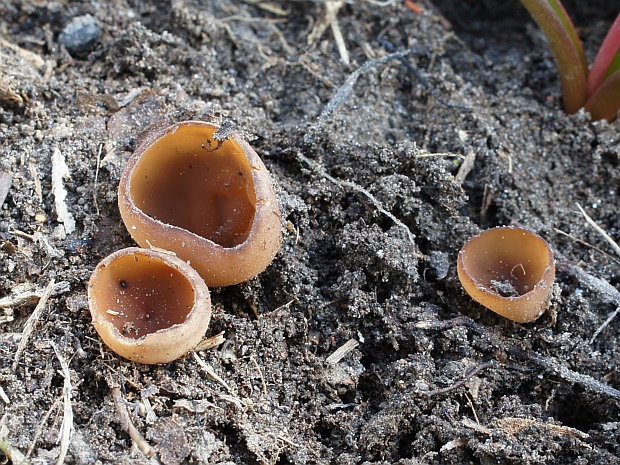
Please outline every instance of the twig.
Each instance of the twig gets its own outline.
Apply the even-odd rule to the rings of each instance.
[[[613,303],[618,308],[613,312],[609,316],[595,332],[589,341],[591,345],[594,340],[607,325],[618,315],[620,308],[620,293],[617,289],[607,282],[591,275],[582,269],[565,260],[558,260],[555,268],[572,276],[592,291],[596,292],[604,301]]]
[[[262,371],[260,367],[256,361],[253,355],[251,355],[250,358],[253,363],[258,371],[262,382],[263,393],[266,397],[267,393],[267,386]]]
[[[620,293],[617,289],[607,282],[591,275],[581,268],[559,257],[556,263],[556,269],[565,273],[577,279],[581,283],[587,287],[592,291],[596,292],[604,301],[612,303],[616,306],[620,306]]]
[[[67,363],[54,343],[51,340],[50,343],[61,365],[61,370],[64,378],[63,389],[63,417],[59,434],[60,448],[60,453],[57,461],[57,465],[63,465],[68,450],[70,439],[74,424],[73,419],[74,417],[71,402],[71,398],[72,388],[69,368]]]
[[[337,20],[336,13],[343,2],[337,2],[334,0],[326,0],[325,4],[328,20],[330,23],[332,31],[342,62],[348,65],[350,62],[349,53],[348,53],[344,39]]]
[[[156,455],[156,451],[145,439],[133,424],[128,410],[118,385],[111,386],[111,391],[116,409],[120,417],[121,425],[140,450],[144,453],[147,458],[151,458]]]
[[[389,218],[406,232],[408,238],[413,247],[416,248],[415,237],[407,225],[397,218],[390,212],[384,208],[380,201],[372,194],[367,190],[360,186],[350,181],[342,181],[335,178],[325,172],[321,165],[298,152],[297,155],[300,159],[312,167],[316,173],[337,185],[350,188],[366,196],[373,204],[377,210]],[[414,252],[414,256],[419,259],[424,259],[424,255]]]
[[[201,368],[213,379],[222,385],[232,396],[237,397],[237,393],[214,371],[212,367],[211,367],[198,356],[196,352],[192,352],[195,359]]]
[[[553,228],[556,232],[572,239],[572,240],[592,249],[598,252],[619,264],[620,264],[620,260],[617,258],[611,255],[605,251],[581,239],[563,231],[557,228]]]
[[[442,104],[447,107],[468,110],[472,110],[472,108],[466,105],[452,104],[444,100],[430,85],[421,74],[404,56],[398,57],[406,68],[423,86],[428,92]],[[384,48],[390,52],[396,52],[396,47],[388,41],[384,39],[378,39],[378,41]]]
[[[600,382],[589,376],[574,371],[562,365],[556,360],[552,358],[543,356],[533,351],[524,351],[508,344],[491,334],[482,327],[466,316],[460,316],[453,319],[445,321],[422,321],[414,325],[418,328],[425,329],[445,330],[457,326],[464,326],[478,335],[487,339],[490,345],[500,348],[507,353],[527,362],[531,362],[536,364],[546,372],[556,375],[572,383],[581,385],[595,392],[620,400],[620,391]]]
[[[35,432],[32,442],[26,454],[26,460],[30,457],[40,436],[45,425],[51,414],[58,406],[60,402],[60,399],[56,399],[52,405],[48,410],[40,421]]]
[[[9,398],[3,388],[0,385],[0,397],[6,404],[10,404],[11,403]]]
[[[98,217],[100,213],[99,209],[97,196],[98,184],[98,179],[101,163],[101,155],[103,147],[103,143],[100,143],[97,155],[97,159],[95,175],[93,186],[93,197],[94,205],[96,210],[96,214]]]
[[[602,235],[605,240],[609,243],[618,256],[620,256],[620,246],[599,226],[597,224],[591,217],[587,215],[583,208],[577,202],[577,206],[584,217],[589,224],[598,232]]]
[[[589,342],[590,346],[596,338],[602,331],[620,312],[620,307],[618,307],[615,311],[611,312],[607,319],[604,321],[594,333],[590,339]]]
[[[27,321],[22,332],[22,338],[19,344],[16,352],[13,366],[13,370],[16,370],[19,359],[22,353],[25,348],[30,336],[34,329],[42,313],[46,306],[47,302],[53,291],[55,282],[53,278],[49,283],[39,301],[33,312]]]
[[[337,349],[336,351],[326,358],[326,362],[331,365],[335,365],[338,363],[352,351],[359,346],[359,342],[354,339],[350,339]]]
[[[417,391],[421,394],[430,397],[435,395],[442,394],[452,391],[465,384],[468,380],[482,371],[492,367],[496,364],[494,360],[490,360],[479,365],[469,370],[463,378],[450,386],[443,388],[433,390],[429,391]]]
[[[476,156],[475,152],[473,150],[468,153],[458,171],[455,177],[455,184],[462,185],[465,179],[474,167]]]
[[[322,129],[331,118],[335,112],[346,100],[351,93],[355,84],[360,77],[371,68],[381,65],[396,58],[400,58],[405,56],[412,51],[406,50],[392,53],[381,58],[368,61],[350,75],[332,98],[304,138],[305,143],[310,144],[312,135]]]

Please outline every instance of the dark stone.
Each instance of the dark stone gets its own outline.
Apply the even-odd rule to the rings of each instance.
[[[84,15],[73,18],[64,28],[59,37],[59,41],[72,55],[84,53],[92,49],[102,35],[102,29],[98,25],[95,18],[90,15]]]

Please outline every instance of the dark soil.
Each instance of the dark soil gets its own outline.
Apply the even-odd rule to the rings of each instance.
[[[620,315],[592,337],[619,304],[620,258],[577,210],[576,202],[614,239],[620,240],[620,122],[592,122],[586,113],[563,114],[558,76],[544,39],[519,2],[436,1],[437,13],[425,8],[418,14],[398,2],[386,7],[363,1],[343,5],[336,15],[351,61],[343,64],[331,29],[327,26],[324,2],[201,1],[197,0],[72,2],[6,0],[0,3],[0,187],[9,188],[0,210],[0,294],[3,311],[0,340],[1,435],[3,451],[30,453],[30,463],[55,463],[61,451],[61,424],[73,421],[65,463],[408,464],[447,463],[620,464]],[[148,126],[187,119],[233,122],[256,149],[273,175],[282,214],[284,244],[268,269],[250,282],[212,291],[214,313],[207,337],[224,332],[225,344],[197,354],[221,379],[211,378],[193,355],[162,366],[135,365],[107,350],[92,327],[86,294],[88,278],[98,262],[113,251],[134,245],[120,218],[115,195],[123,164]],[[483,308],[466,295],[456,275],[456,255],[467,239],[484,228],[519,224],[548,239],[558,258],[557,285],[549,312],[531,324],[515,324]],[[568,3],[591,61],[618,8],[601,1]],[[442,99],[461,108],[442,105],[396,58],[375,63],[344,93],[336,93],[352,73],[366,63],[389,54],[382,39],[402,51]],[[77,46],[61,34],[72,19],[91,14],[103,34]],[[67,190],[65,203],[76,224],[75,232],[55,201],[51,160],[56,151],[66,162],[70,176],[54,184]],[[23,329],[45,287],[57,283],[15,365],[14,360]],[[131,421],[157,454],[149,460],[129,436],[119,405],[127,407]],[[328,357],[351,339],[360,343],[340,360]],[[476,157],[466,178],[456,177],[467,155]],[[339,102],[321,117],[336,94]]]

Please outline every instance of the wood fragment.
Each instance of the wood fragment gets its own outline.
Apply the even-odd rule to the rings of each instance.
[[[59,434],[58,440],[60,443],[60,453],[56,465],[63,465],[67,453],[71,436],[74,426],[74,418],[71,401],[72,387],[70,373],[68,365],[58,348],[51,340],[50,343],[61,365],[61,372],[64,378],[63,387],[63,417]]]
[[[350,339],[342,345],[332,354],[326,358],[326,362],[331,365],[334,365],[338,363],[344,358],[352,351],[359,346],[359,342],[354,339]]]
[[[560,363],[554,358],[541,355],[533,351],[525,351],[515,347],[505,342],[499,338],[493,335],[468,317],[464,316],[460,316],[450,320],[442,321],[424,321],[418,322],[415,326],[422,329],[444,330],[458,326],[464,326],[479,336],[483,337],[488,341],[489,345],[499,348],[506,353],[523,361],[535,364],[543,371],[555,376],[557,376],[571,383],[580,385],[601,395],[620,400],[620,391],[597,380],[588,375],[585,375],[571,370]]]
[[[219,346],[225,342],[226,340],[224,336],[225,332],[223,331],[216,335],[212,336],[201,341],[194,349],[194,351],[199,352],[211,349]]]
[[[11,173],[4,171],[0,171],[0,207],[4,203],[8,195],[12,182],[13,177]]]
[[[418,393],[429,397],[440,394],[444,394],[454,390],[463,385],[471,378],[486,369],[493,367],[495,364],[495,360],[490,360],[479,365],[471,369],[465,374],[464,378],[458,381],[450,386],[443,388],[433,390],[429,391],[418,391]]]
[[[192,354],[199,365],[207,374],[211,378],[223,386],[232,396],[237,397],[237,394],[234,389],[229,386],[213,369],[211,366],[210,366],[199,357],[196,352],[192,352]]]
[[[347,65],[350,64],[350,58],[337,18],[337,13],[344,3],[343,1],[330,0],[326,0],[325,4],[328,21],[331,27],[335,42],[342,62]]]
[[[0,385],[0,397],[4,403],[9,404],[11,403],[9,398],[3,388]]]
[[[465,179],[474,167],[476,156],[475,152],[472,150],[466,155],[464,160],[459,169],[455,177],[455,181],[457,185],[462,185]]]
[[[136,445],[144,454],[147,458],[151,458],[156,455],[156,451],[146,440],[134,425],[132,421],[124,399],[122,396],[119,386],[115,384],[110,386],[113,399],[118,414],[119,414],[121,425]]]
[[[52,190],[55,201],[55,207],[58,221],[63,223],[66,234],[74,233],[76,225],[75,220],[66,203],[67,192],[64,186],[63,180],[70,177],[70,172],[64,157],[59,149],[55,148],[51,159],[52,171]]]
[[[620,256],[620,246],[594,221],[577,202],[577,206],[587,222],[589,224],[609,243],[618,256]]]
[[[13,369],[15,371],[21,355],[26,346],[30,336],[35,328],[40,317],[47,304],[47,302],[53,292],[55,283],[54,279],[52,279],[47,286],[45,290],[33,312],[27,321],[22,332],[22,338],[15,354]]]

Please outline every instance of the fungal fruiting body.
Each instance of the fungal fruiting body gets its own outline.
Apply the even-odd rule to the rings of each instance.
[[[211,302],[208,288],[197,272],[180,259],[171,254],[160,251],[136,248],[128,248],[113,253],[98,264],[90,279],[88,288],[89,306],[95,328],[106,345],[119,355],[132,361],[147,364],[168,363],[184,355],[197,345],[206,332],[211,314]]]
[[[459,253],[457,264],[458,276],[466,292],[476,301],[491,310],[511,320],[521,323],[534,321],[546,310],[555,275],[555,265],[553,253],[548,244],[539,236],[521,228],[513,227],[499,227],[484,231],[470,239]]]
[[[263,271],[273,259],[281,243],[280,215],[274,189],[268,171],[254,150],[235,133],[218,142],[214,136],[219,128],[213,124],[195,121],[185,121],[148,135],[128,160],[119,184],[119,208],[124,222],[135,241],[143,247],[155,247],[171,251],[196,269],[209,286],[227,286],[248,280]]]

